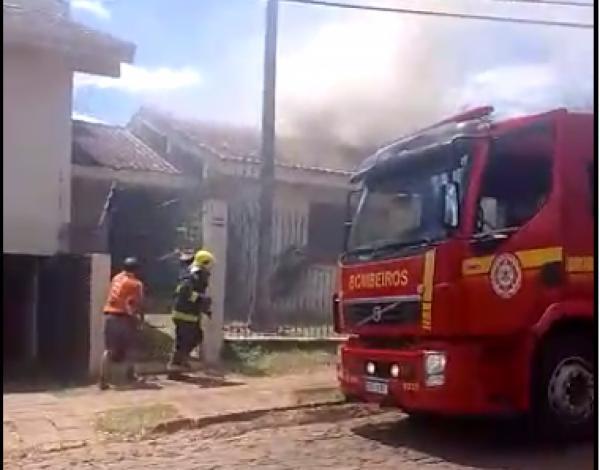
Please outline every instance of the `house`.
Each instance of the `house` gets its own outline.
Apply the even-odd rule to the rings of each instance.
[[[164,294],[166,289],[170,289],[177,274],[177,263],[173,263],[173,252],[186,243],[178,230],[193,210],[188,201],[197,182],[183,174],[125,127],[74,120],[72,126],[72,168],[71,249],[73,253],[110,253],[112,259],[117,261],[134,255],[144,264],[144,280],[151,295]]]
[[[115,77],[119,76],[121,63],[131,63],[136,49],[133,45],[82,25],[70,19],[69,4],[62,0],[3,0],[3,168],[3,267],[4,271],[3,324],[5,378],[10,365],[14,371],[28,371],[35,367],[66,374],[88,368],[92,349],[97,350],[97,340],[81,332],[90,331],[89,304],[98,300],[90,290],[90,279],[94,270],[89,257],[85,259],[72,256],[69,238],[71,227],[71,125],[73,72],[81,72]]]
[[[337,258],[342,249],[350,171],[301,162],[303,143],[289,140],[278,141],[275,177],[275,190],[272,251],[273,259],[272,301],[278,313],[278,323],[316,322],[323,324],[329,323],[330,300],[334,287]],[[153,109],[144,108],[134,115],[128,126],[130,130],[179,170],[200,182],[202,198],[220,200],[227,207],[227,236],[225,298],[225,321],[247,321],[253,300],[253,288],[256,275],[258,234],[259,152],[260,134],[257,130],[230,127],[187,120]],[[311,155],[304,160],[318,160]]]

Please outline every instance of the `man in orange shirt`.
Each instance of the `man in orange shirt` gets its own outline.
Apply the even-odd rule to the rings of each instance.
[[[127,258],[124,263],[124,269],[112,279],[110,291],[104,308],[105,322],[105,350],[102,360],[99,386],[103,390],[108,388],[107,374],[111,363],[122,363],[126,361],[128,353],[134,340],[138,320],[136,316],[142,317],[141,309],[143,298],[143,283],[138,279],[139,263],[135,258]],[[128,377],[134,379],[133,365],[128,365]]]

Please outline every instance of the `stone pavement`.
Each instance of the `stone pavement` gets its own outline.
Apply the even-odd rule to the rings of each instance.
[[[592,442],[566,447],[536,444],[518,424],[484,422],[464,424],[440,421],[436,423],[414,423],[396,410],[384,410],[363,405],[344,404],[266,413],[250,421],[221,423],[171,434],[158,435],[132,442],[115,441],[57,452],[29,452],[24,455],[5,455],[3,468],[9,470],[48,470],[52,469],[103,470],[149,470],[153,469],[202,470],[250,469],[295,470],[307,469],[348,470],[471,470],[475,469],[538,470],[590,470],[594,468],[594,446]]]
[[[32,449],[59,450],[82,446],[101,439],[95,429],[95,423],[98,413],[121,408],[155,405],[172,405],[177,409],[179,417],[165,424],[165,429],[201,425],[203,421],[225,420],[240,414],[330,402],[335,401],[336,380],[334,369],[324,368],[308,374],[253,379],[234,377],[222,379],[198,376],[196,381],[186,383],[155,379],[149,382],[153,389],[120,390],[99,391],[96,387],[87,387],[52,393],[12,393],[3,395],[3,414],[4,454]]]

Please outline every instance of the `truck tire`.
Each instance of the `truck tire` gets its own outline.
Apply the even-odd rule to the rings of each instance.
[[[594,427],[593,421],[595,404],[594,387],[594,358],[592,342],[578,335],[551,337],[543,346],[537,365],[537,375],[534,380],[534,387],[532,399],[534,424],[542,437],[554,440],[577,440],[586,438],[592,435]]]

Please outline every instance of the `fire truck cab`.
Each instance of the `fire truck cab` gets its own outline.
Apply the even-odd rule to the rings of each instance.
[[[592,431],[595,402],[594,383],[596,337],[594,303],[594,237],[595,223],[594,115],[561,109],[541,114],[496,121],[491,107],[484,107],[456,116],[386,146],[364,161],[352,178],[359,188],[350,194],[347,237],[340,263],[339,285],[333,301],[335,330],[349,336],[339,351],[338,378],[342,392],[350,399],[396,406],[411,414],[475,415],[527,413],[535,417],[538,424],[555,435],[583,435]]]

